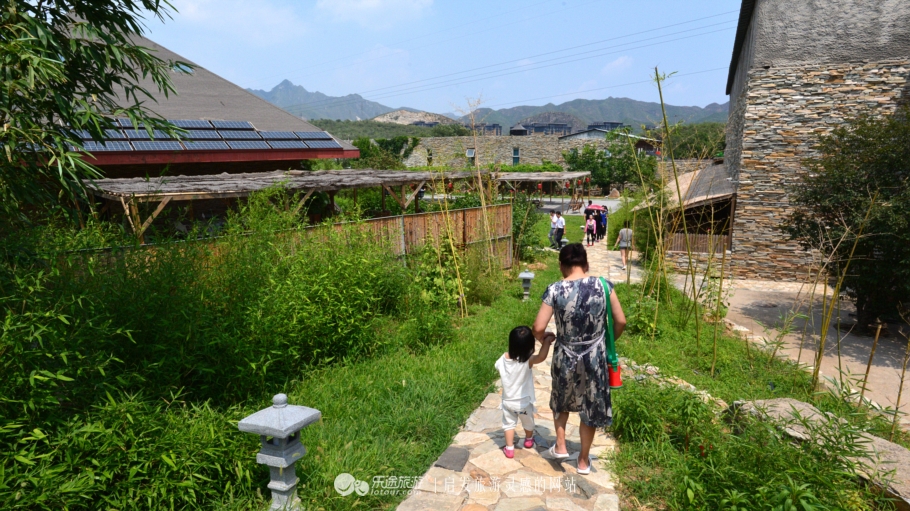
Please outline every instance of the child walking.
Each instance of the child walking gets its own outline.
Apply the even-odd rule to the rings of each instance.
[[[511,331],[509,337],[509,350],[496,361],[495,366],[500,373],[502,384],[502,399],[501,409],[503,413],[502,423],[505,434],[506,446],[502,449],[507,458],[514,458],[514,431],[520,419],[525,432],[524,448],[534,447],[533,435],[534,431],[535,395],[531,367],[546,360],[551,342],[555,339],[555,334],[548,332],[541,339],[542,346],[538,354],[534,356],[535,339],[530,328],[526,326],[518,326]]]

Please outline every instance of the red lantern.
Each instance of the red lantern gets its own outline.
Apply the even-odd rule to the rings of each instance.
[[[451,182],[449,183],[448,184],[448,189],[451,190],[453,189],[453,183]]]
[[[589,183],[590,182],[590,178],[588,177],[585,178],[585,183]]]
[[[581,186],[581,180],[578,180],[576,184],[577,186]]]
[[[542,191],[542,183],[538,183],[537,188],[540,191]]]
[[[568,189],[570,188],[570,183],[567,181],[565,184],[565,188]]]

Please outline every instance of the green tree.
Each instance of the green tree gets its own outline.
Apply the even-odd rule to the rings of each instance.
[[[722,156],[725,149],[725,123],[699,123],[695,124],[679,124],[673,127],[671,141],[673,145],[672,150],[673,157],[677,159],[702,159]],[[665,151],[669,148],[665,147]]]
[[[7,217],[23,218],[22,205],[46,203],[58,197],[73,199],[84,195],[84,180],[101,176],[99,170],[81,157],[82,141],[73,130],[88,130],[95,140],[103,139],[103,129],[114,127],[114,118],[126,117],[151,129],[161,129],[173,133],[175,128],[152,113],[148,104],[151,94],[140,82],[150,83],[165,95],[174,91],[168,74],[173,70],[184,72],[191,70],[189,64],[161,60],[149,50],[134,43],[132,38],[144,32],[143,20],[150,15],[162,21],[170,17],[171,5],[165,0],[95,0],[91,1],[41,0],[8,0],[0,10],[0,57],[3,71],[0,92],[0,144],[4,153],[0,169],[0,206]]]
[[[863,329],[878,317],[893,315],[901,301],[906,307],[910,292],[910,107],[904,107],[895,115],[882,118],[862,117],[836,129],[819,141],[820,156],[807,162],[809,171],[800,182],[790,190],[791,202],[796,206],[785,227],[792,239],[797,240],[807,249],[819,251],[829,262],[828,273],[837,277],[847,271],[843,284],[856,306],[858,326]],[[855,241],[856,247],[851,259],[850,253]]]
[[[608,146],[606,150],[602,150],[591,144],[585,144],[580,151],[575,149],[562,153],[570,171],[589,171],[595,184],[606,190],[615,185],[621,189],[628,183],[640,185],[643,177],[647,186],[650,186],[656,175],[657,163],[656,158],[642,153],[638,153],[628,136],[628,131],[615,130],[607,133]]]

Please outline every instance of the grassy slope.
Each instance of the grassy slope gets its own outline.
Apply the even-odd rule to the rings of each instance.
[[[532,323],[538,308],[537,300],[522,301],[518,298],[519,288],[517,283],[513,292],[497,298],[490,307],[475,307],[470,317],[460,322],[457,341],[419,354],[399,352],[354,365],[334,368],[308,375],[289,392],[291,401],[322,410],[323,421],[305,429],[302,439],[309,452],[299,464],[298,473],[302,480],[301,497],[307,509],[392,509],[404,496],[342,497],[333,490],[333,479],[345,471],[366,482],[376,475],[421,476],[448,446],[461,425],[489,391],[497,376],[492,363],[506,349],[508,332],[517,325]],[[551,263],[550,269],[538,272],[532,288],[532,296],[539,296],[547,285],[559,277]]]
[[[581,242],[584,236],[581,228],[584,223],[584,218],[580,215],[565,215],[566,225],[564,239],[568,239],[571,243]],[[546,218],[535,226],[535,230],[537,231],[544,246],[548,246],[548,235],[550,227],[549,217],[546,214]]]

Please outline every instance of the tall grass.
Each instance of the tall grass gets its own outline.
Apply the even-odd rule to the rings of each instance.
[[[534,313],[500,279],[487,295],[466,297],[477,316],[455,323],[455,298],[447,281],[451,265],[440,264],[430,248],[402,261],[354,226],[340,233],[330,229],[298,231],[296,212],[273,208],[274,198],[264,193],[227,220],[223,237],[205,242],[169,242],[150,249],[69,252],[74,239],[111,241],[116,235],[43,231],[7,250],[0,266],[0,483],[0,509],[252,508],[263,504],[267,471],[254,463],[258,440],[236,430],[236,421],[267,404],[272,393],[288,392],[296,402],[324,410],[323,423],[310,428],[302,491],[312,503],[321,502],[336,467],[403,470],[418,476],[489,387],[498,343],[517,322],[530,322]],[[356,438],[359,452],[375,454],[372,462],[343,448]],[[349,509],[353,502],[319,503],[328,509]],[[483,290],[487,282],[481,272],[472,284]],[[415,456],[401,456],[407,439]],[[475,302],[492,303],[494,313]]]

